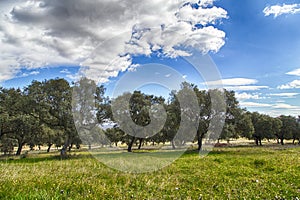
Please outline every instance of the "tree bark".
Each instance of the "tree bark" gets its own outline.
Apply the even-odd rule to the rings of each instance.
[[[18,146],[18,148],[16,154],[17,156],[21,154],[22,149],[23,145],[23,143],[19,143]]]
[[[198,140],[198,146],[197,150],[200,151],[201,151],[202,147],[202,137],[199,136],[197,140]]]
[[[135,139],[135,137],[132,137],[132,139],[128,145],[128,149],[127,150],[128,152],[132,152],[132,147],[134,143]]]
[[[48,144],[47,153],[49,153],[52,145],[54,144]]]
[[[142,149],[141,148],[143,142],[143,138],[140,138],[139,140],[139,144],[138,149]]]
[[[175,149],[176,147],[174,141],[174,140],[171,141],[172,149]]]

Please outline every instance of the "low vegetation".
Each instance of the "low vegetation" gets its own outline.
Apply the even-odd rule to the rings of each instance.
[[[102,164],[88,153],[83,151],[73,151],[68,158],[61,159],[59,152],[45,153],[37,153],[31,152],[22,158],[14,156],[10,157],[0,157],[0,199],[296,199],[300,199],[300,161],[299,156],[300,150],[299,146],[289,145],[284,146],[278,145],[274,145],[266,147],[223,147],[217,148],[201,159],[196,151],[190,150],[170,165],[160,170],[151,173],[137,174],[126,173],[109,168]]]

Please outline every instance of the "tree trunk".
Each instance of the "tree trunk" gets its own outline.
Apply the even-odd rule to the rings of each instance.
[[[198,146],[197,150],[200,151],[201,151],[202,147],[202,137],[199,136],[197,139],[198,141]]]
[[[172,149],[175,149],[176,148],[174,140],[171,141]]]
[[[295,138],[293,138],[293,144],[295,144]]]
[[[48,144],[47,153],[49,153],[52,145],[54,144]]]
[[[257,146],[259,145],[258,140],[259,139],[255,138],[255,142]]]
[[[141,148],[143,142],[143,139],[141,137],[139,140],[139,144],[138,149],[142,149]]]
[[[62,157],[66,157],[67,151],[66,153],[67,149],[69,143],[70,142],[66,141],[61,150],[61,154],[60,152],[61,156]]]
[[[262,146],[262,142],[260,138],[259,141],[260,146]]]
[[[18,148],[16,154],[17,156],[21,154],[22,149],[23,145],[23,143],[19,143],[18,146]]]
[[[132,152],[132,147],[134,143],[135,139],[135,137],[132,137],[132,139],[130,143],[128,145],[128,149],[127,150],[128,152]]]
[[[73,146],[73,144],[72,142],[69,146],[68,151],[70,152]]]
[[[284,138],[280,138],[280,141],[281,145],[284,145]]]
[[[88,146],[88,149],[91,150],[92,148],[91,149],[91,144],[89,142]]]

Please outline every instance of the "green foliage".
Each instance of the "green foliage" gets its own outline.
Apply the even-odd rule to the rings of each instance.
[[[6,153],[10,153],[13,146],[18,148],[16,154],[20,154],[24,145],[29,145],[32,149],[36,146],[46,145],[49,152],[53,144],[57,147],[62,147],[62,153],[76,145],[78,147],[82,144],[91,146],[95,144],[100,145],[107,145],[111,143],[127,143],[129,152],[135,143],[140,143],[139,148],[144,144],[150,142],[155,144],[170,142],[173,148],[191,142],[197,142],[200,151],[204,140],[214,141],[222,139],[228,141],[242,137],[255,140],[257,145],[262,144],[262,139],[277,139],[282,145],[287,138],[300,143],[300,120],[292,116],[281,116],[276,118],[255,112],[251,113],[241,109],[233,91],[209,90],[199,90],[196,85],[184,82],[179,91],[172,91],[168,103],[164,98],[146,94],[136,91],[118,96],[112,102],[105,94],[105,87],[97,85],[94,81],[84,78],[75,83],[71,86],[66,80],[57,78],[43,81],[34,81],[28,86],[23,89],[10,89],[0,88],[0,138],[1,150]],[[101,127],[101,123],[110,123],[115,122],[116,127],[105,132]],[[116,112],[113,114],[112,104]]]

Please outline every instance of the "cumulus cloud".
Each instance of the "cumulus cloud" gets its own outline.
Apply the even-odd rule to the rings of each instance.
[[[300,88],[300,80],[295,80],[291,82],[283,85],[278,86],[277,89],[295,89],[296,87],[296,89]]]
[[[295,14],[300,13],[300,4],[285,4],[281,5],[278,5],[268,6],[265,8],[264,8],[263,12],[265,15],[266,16],[274,15],[274,19],[275,18],[281,15],[286,14]]]
[[[299,68],[297,69],[296,69],[292,71],[285,73],[288,75],[300,76],[300,68]]]
[[[213,6],[213,0],[190,1],[186,0],[158,0],[148,1],[132,0],[128,1],[118,0],[81,0],[77,1],[69,0],[27,0],[5,6],[5,9],[0,17],[0,48],[1,52],[0,59],[0,82],[14,77],[22,68],[34,69],[46,66],[67,65],[73,66],[77,65],[81,66],[81,73],[99,82],[108,81],[109,77],[116,77],[120,71],[126,71],[132,64],[132,56],[143,55],[149,56],[155,52],[162,56],[173,58],[180,56],[188,56],[192,53],[187,48],[195,48],[203,53],[216,52],[224,45],[225,33],[214,26],[221,20],[227,18],[227,12],[222,8]]]

